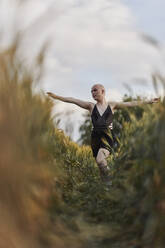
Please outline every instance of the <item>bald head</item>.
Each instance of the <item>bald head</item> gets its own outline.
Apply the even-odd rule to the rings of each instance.
[[[104,99],[105,95],[105,89],[103,85],[101,84],[96,84],[94,85],[93,85],[91,90],[92,96],[96,101],[102,99]]]
[[[98,83],[98,84],[93,85],[92,88],[93,89],[98,88],[96,89],[101,89],[104,94],[105,94],[105,89],[103,85]]]

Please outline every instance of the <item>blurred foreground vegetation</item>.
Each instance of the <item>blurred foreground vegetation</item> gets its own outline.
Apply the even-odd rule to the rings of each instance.
[[[34,84],[40,77],[40,72],[36,75],[26,69],[18,60],[16,55],[17,44],[0,54],[0,134],[1,138],[0,163],[0,247],[7,248],[63,248],[68,247],[79,248],[128,248],[164,248],[165,242],[164,232],[165,228],[165,102],[163,101],[157,104],[144,106],[140,118],[136,118],[134,113],[128,112],[129,121],[122,120],[122,132],[120,132],[120,147],[118,151],[110,156],[108,161],[111,171],[113,185],[110,189],[101,183],[98,170],[91,153],[90,146],[79,146],[66,137],[63,132],[55,128],[51,115],[53,104],[51,100],[43,94],[34,91]],[[36,67],[42,68],[43,59],[42,52],[36,59]],[[161,78],[162,84],[165,79]]]

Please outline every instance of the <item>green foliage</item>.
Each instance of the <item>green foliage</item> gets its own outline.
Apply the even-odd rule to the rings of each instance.
[[[79,138],[78,142],[83,145],[90,145],[90,136],[92,128],[92,124],[90,115],[91,114],[87,113],[85,114],[84,115],[85,119],[83,123],[80,125],[79,130],[80,134],[80,138]]]
[[[120,139],[121,136],[123,131],[123,126],[125,122],[129,122],[131,121],[130,114],[134,116],[137,120],[140,120],[142,118],[144,110],[143,107],[139,106],[135,106],[137,107],[125,108],[123,108],[117,111],[115,111],[113,121],[114,132],[116,136]],[[130,96],[125,95],[123,98],[123,101],[126,102],[136,101],[141,100],[145,100],[139,97],[133,98]]]

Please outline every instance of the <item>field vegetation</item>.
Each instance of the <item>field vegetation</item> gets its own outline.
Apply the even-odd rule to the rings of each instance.
[[[43,51],[36,59],[36,70],[30,71],[20,61],[17,55],[17,42],[7,50],[0,53],[0,176],[0,246],[4,248],[64,248],[68,247],[79,248],[164,248],[165,240],[164,232],[165,228],[165,102],[163,98],[158,104],[141,106],[137,111],[128,110],[116,113],[116,130],[121,146],[108,159],[108,164],[111,170],[112,186],[108,187],[101,183],[98,169],[92,155],[89,145],[79,145],[75,143],[53,124],[52,114],[53,103],[43,92],[35,91],[35,83],[41,78],[43,61]],[[165,84],[165,79],[159,75],[154,75],[154,80],[158,83]]]

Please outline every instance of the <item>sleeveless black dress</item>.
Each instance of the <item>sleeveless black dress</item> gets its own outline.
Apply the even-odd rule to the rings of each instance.
[[[100,115],[96,105],[95,105],[92,112],[91,116],[93,127],[91,134],[91,146],[94,158],[95,157],[97,157],[98,152],[100,148],[104,148],[111,152],[115,143],[116,139],[113,132],[113,114],[111,109],[109,105],[107,107],[103,115]]]

